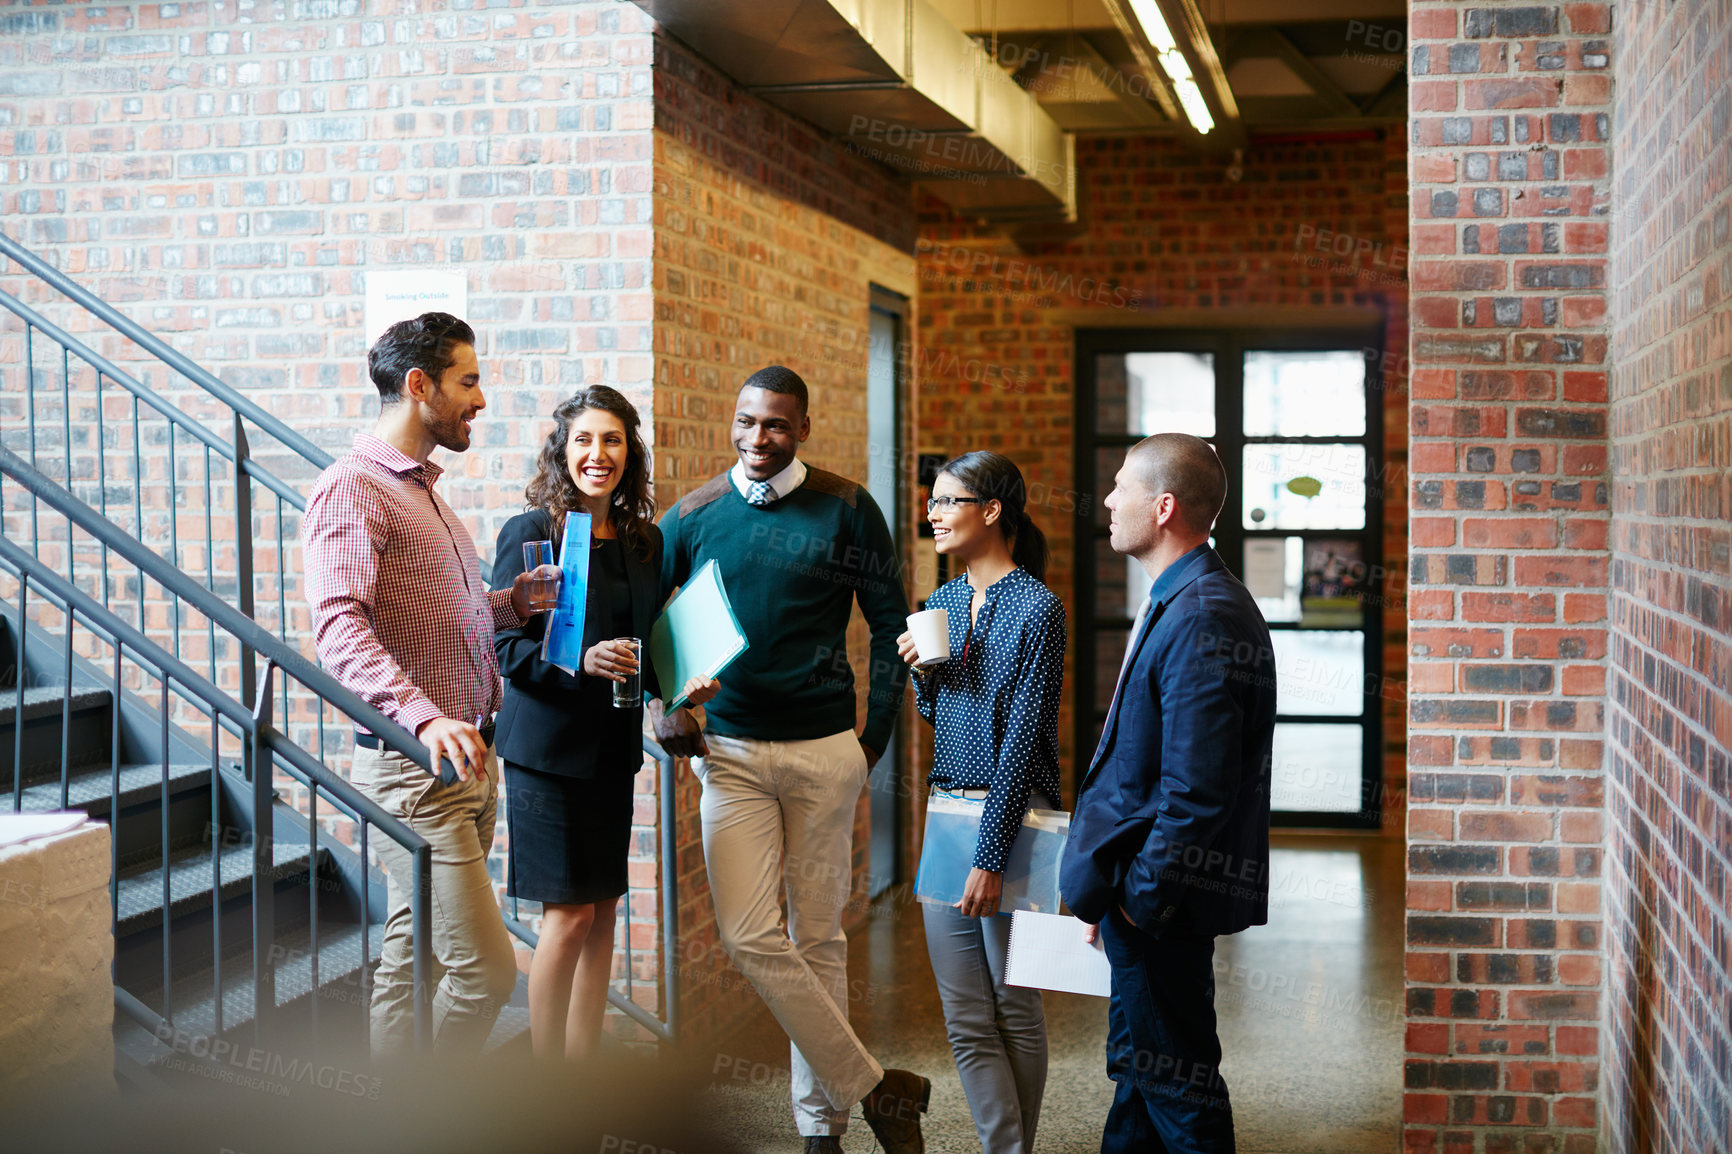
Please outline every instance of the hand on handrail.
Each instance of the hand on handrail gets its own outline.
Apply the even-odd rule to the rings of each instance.
[[[428,721],[418,730],[417,737],[428,747],[430,767],[441,756],[449,759],[459,781],[471,781],[471,770],[474,779],[479,780],[485,773],[486,746],[476,726],[446,717],[437,717]]]

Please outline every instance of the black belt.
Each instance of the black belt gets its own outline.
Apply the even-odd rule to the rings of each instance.
[[[372,734],[356,730],[354,734],[354,739],[356,746],[374,750],[384,750],[386,746],[382,738]],[[489,747],[493,746],[496,726],[492,721],[483,726],[479,727],[479,733],[485,745]]]

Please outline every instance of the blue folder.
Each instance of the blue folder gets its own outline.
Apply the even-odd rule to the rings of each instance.
[[[712,681],[748,647],[748,641],[734,613],[715,561],[711,559],[689,578],[653,624],[647,648],[670,712],[686,705],[685,685],[693,676]]]
[[[592,516],[586,512],[567,512],[561,556],[562,575],[556,608],[551,610],[545,631],[542,652],[542,659],[574,676],[582,665],[584,628],[586,611]]]
[[[928,801],[924,842],[915,887],[915,897],[925,903],[954,905],[961,900],[977,847],[984,801],[936,791]],[[1003,871],[999,913],[1008,914],[1012,909],[1055,914],[1060,909],[1059,866],[1071,819],[1065,811],[1029,809],[1025,815]]]

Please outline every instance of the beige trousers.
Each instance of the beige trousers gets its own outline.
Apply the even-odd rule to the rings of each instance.
[[[484,779],[443,785],[414,762],[392,751],[355,748],[352,784],[431,843],[432,1014],[433,1043],[440,1052],[479,1054],[501,1009],[511,996],[518,978],[513,947],[504,926],[486,861],[494,836],[499,774],[496,756],[489,748]],[[375,829],[368,836],[388,875],[388,914],[371,1007],[371,1041],[375,1058],[406,1055],[413,1047],[415,991],[411,947],[412,858],[408,851]]]
[[[869,766],[852,730],[821,739],[781,742],[706,734],[710,755],[692,763],[703,784],[701,815],[705,860],[722,943],[737,967],[752,983],[792,1041],[792,1096],[797,1128],[802,1135],[843,1134],[850,1109],[882,1079],[883,1071],[852,1030],[848,1016],[847,939],[840,925],[851,882],[853,819]],[[785,886],[788,914],[786,931],[782,928],[780,896]]]

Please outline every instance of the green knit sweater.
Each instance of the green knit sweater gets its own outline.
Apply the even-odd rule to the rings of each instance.
[[[659,521],[664,539],[663,596],[712,559],[750,646],[720,677],[722,689],[707,706],[708,728],[717,734],[772,740],[808,740],[852,729],[856,723],[855,679],[847,656],[846,633],[855,597],[871,630],[868,713],[861,739],[879,753],[884,750],[901,703],[907,673],[894,644],[908,612],[897,555],[881,511],[862,486],[827,471],[810,467],[804,484],[766,508],[748,504],[725,473],[682,498]]]

